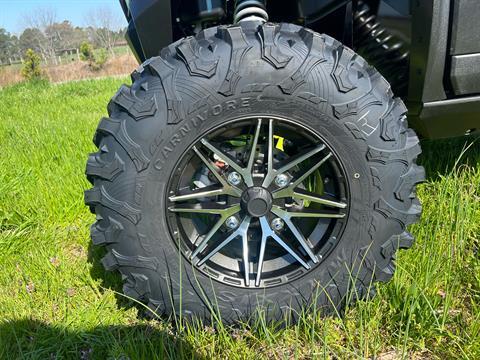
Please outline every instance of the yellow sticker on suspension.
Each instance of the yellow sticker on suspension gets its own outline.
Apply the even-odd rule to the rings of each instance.
[[[275,141],[276,139],[277,141],[276,145],[275,147],[280,150],[283,151],[284,151],[284,142],[285,138],[275,135],[273,136]]]

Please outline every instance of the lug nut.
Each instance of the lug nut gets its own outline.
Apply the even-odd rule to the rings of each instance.
[[[225,225],[230,229],[236,229],[238,227],[239,223],[238,219],[234,216],[230,216],[225,222]]]
[[[240,174],[236,172],[231,172],[228,176],[227,180],[229,184],[235,186],[239,185],[242,181],[242,178]]]
[[[275,180],[275,184],[279,187],[284,187],[288,185],[289,179],[287,175],[283,174],[280,174],[276,176]]]
[[[285,224],[284,225],[284,221],[280,218],[276,218],[271,221],[271,226],[275,231],[279,231],[283,229]]]

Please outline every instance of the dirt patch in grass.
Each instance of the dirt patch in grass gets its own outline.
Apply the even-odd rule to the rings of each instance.
[[[109,59],[102,70],[95,71],[90,68],[86,62],[78,61],[53,66],[49,66],[44,68],[45,75],[48,80],[53,83],[65,82],[75,80],[112,76],[123,75],[131,73],[138,65],[137,61],[131,53]],[[17,65],[0,67],[0,87],[3,87],[24,81],[21,75],[21,66]]]
[[[8,85],[17,83],[23,81],[20,68],[17,66],[3,66],[5,67],[0,67],[0,87],[3,87]]]

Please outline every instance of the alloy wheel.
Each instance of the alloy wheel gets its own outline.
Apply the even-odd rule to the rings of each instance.
[[[283,284],[304,275],[319,263],[333,248],[341,235],[348,216],[349,193],[345,175],[339,158],[320,135],[292,120],[259,116],[230,122],[205,134],[183,155],[170,179],[168,197],[169,205],[167,220],[170,230],[180,249],[193,266],[216,280],[235,286],[257,288]]]

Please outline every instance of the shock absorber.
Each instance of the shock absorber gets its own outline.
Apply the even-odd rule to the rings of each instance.
[[[250,21],[252,20],[257,21],[268,22],[268,14],[266,10],[265,0],[236,0],[235,4],[234,19],[234,23],[238,23],[241,21]]]
[[[390,83],[396,95],[402,96],[406,94],[408,83],[409,53],[402,41],[388,31],[378,20],[376,15],[371,13],[369,6],[361,0],[358,0],[358,9],[354,16],[354,41],[359,53],[375,66]]]

